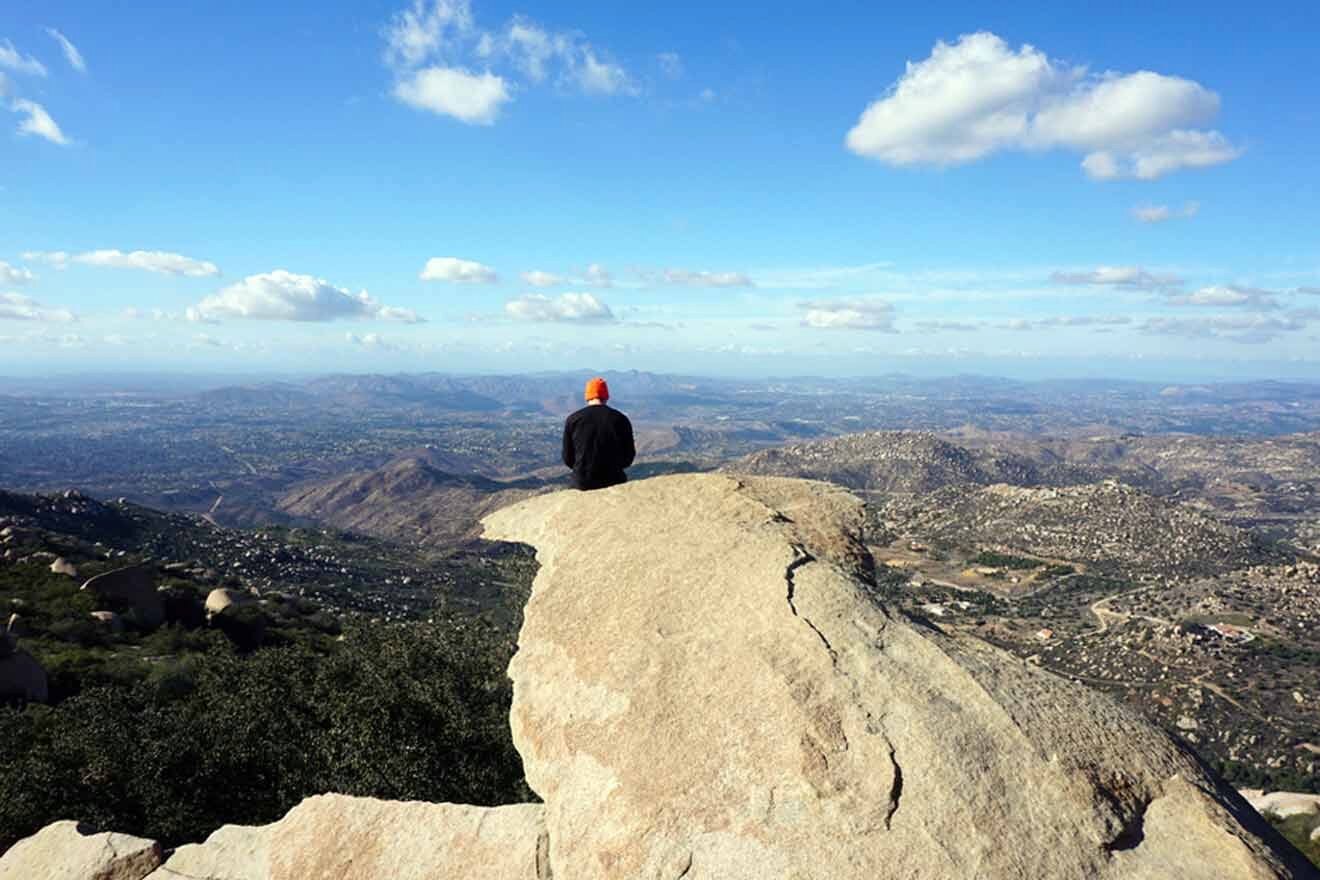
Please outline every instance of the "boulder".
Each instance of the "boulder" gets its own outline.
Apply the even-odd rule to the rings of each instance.
[[[336,795],[308,798],[272,827],[270,841],[271,880],[304,880],[308,878],[386,878],[406,880],[452,877],[467,880],[548,880],[545,861],[546,843],[541,804],[490,807],[412,802],[390,802]]]
[[[45,702],[48,698],[48,677],[43,667],[26,651],[17,647],[12,636],[0,635],[0,703],[12,700],[27,702]],[[6,654],[2,649],[7,641],[10,647],[10,653]]]
[[[250,594],[236,590],[224,588],[218,588],[210,591],[205,602],[206,619],[209,623],[213,618],[225,612],[230,608],[250,603],[253,599]]]
[[[90,613],[91,618],[104,625],[114,633],[118,633],[124,631],[124,624],[122,619],[119,614],[111,611],[94,611]]]
[[[157,842],[127,835],[112,833],[93,833],[87,827],[72,821],[61,821],[48,826],[36,834],[17,843],[0,857],[0,880],[141,880],[160,865],[162,850]]]
[[[703,474],[662,477],[591,492],[561,492],[521,502],[485,518],[486,538],[532,544],[540,564],[509,673],[515,684],[511,726],[531,786],[544,800],[551,875],[578,880],[597,878],[982,878],[1313,878],[1319,876],[1240,797],[1172,738],[1112,700],[975,639],[909,620],[876,601],[867,572],[863,504],[842,489],[805,481]]]
[[[99,599],[121,608],[135,620],[138,625],[149,629],[160,625],[164,619],[164,609],[162,601],[157,592],[155,583],[156,577],[154,568],[149,565],[134,565],[97,575],[84,583],[81,589],[90,592]]]
[[[62,557],[60,557],[51,563],[50,570],[52,573],[64,575],[77,578],[78,574],[77,566]]]
[[[184,880],[189,877],[198,880],[270,880],[269,842],[271,825],[259,827],[226,825],[213,832],[203,843],[180,846],[168,858],[164,864],[148,876],[146,880]]]
[[[262,827],[224,826],[201,844],[182,846],[147,880],[307,880],[311,878],[417,880],[451,877],[473,880],[544,880],[546,846],[541,805],[518,805],[493,808],[413,802],[391,802],[338,795],[309,797],[278,822]]]

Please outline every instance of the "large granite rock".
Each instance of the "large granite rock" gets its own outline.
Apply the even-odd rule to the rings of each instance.
[[[0,857],[0,880],[141,880],[161,863],[161,847],[154,841],[113,833],[94,834],[74,821],[61,821],[48,826],[36,834],[17,843]]]
[[[1319,876],[1229,788],[1159,730],[1109,699],[1023,662],[980,641],[914,624],[885,610],[868,592],[861,503],[841,489],[797,480],[683,474],[592,492],[562,492],[529,500],[486,517],[486,538],[532,543],[541,563],[510,672],[514,682],[513,733],[533,789],[544,798],[550,867],[555,878],[657,878],[695,880],[798,878],[1271,878]]]
[[[134,565],[104,573],[91,578],[82,585],[81,590],[89,592],[97,598],[112,603],[117,607],[123,607],[139,626],[152,629],[164,621],[164,606],[156,588],[156,576],[154,568],[149,565]]]
[[[390,802],[334,794],[308,798],[278,822],[262,827],[224,826],[202,843],[180,847],[148,880],[375,880],[428,880],[453,877],[468,880],[546,880],[546,844],[541,805],[518,805],[493,808],[413,802]]]
[[[44,668],[27,652],[18,647],[17,633],[20,628],[18,615],[12,613],[5,630],[0,632],[0,703],[11,701],[30,702],[45,702],[48,698],[48,677]]]

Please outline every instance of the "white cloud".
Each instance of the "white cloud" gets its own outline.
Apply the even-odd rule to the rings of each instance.
[[[268,273],[252,275],[189,308],[187,314],[189,320],[207,322],[228,318],[309,322],[331,321],[337,319],[377,319],[417,323],[423,321],[414,311],[384,306],[376,301],[364,290],[354,295],[347,289],[336,287],[323,279],[276,269]]]
[[[41,62],[31,56],[24,56],[14,47],[10,41],[6,40],[0,44],[0,67],[8,68],[16,73],[43,77],[47,75],[47,70]]]
[[[897,332],[893,325],[893,307],[887,302],[874,297],[853,297],[847,298],[809,300],[798,305],[805,311],[802,322],[804,326],[823,329],[854,329],[887,332]]]
[[[422,280],[461,283],[495,283],[498,279],[496,271],[492,268],[478,262],[451,257],[435,257],[428,260],[418,277]]]
[[[1150,72],[1089,74],[1085,69],[1054,60],[1028,44],[1014,51],[996,34],[982,32],[962,36],[955,44],[937,42],[928,59],[908,63],[905,72],[882,97],[867,107],[845,141],[851,151],[894,165],[953,165],[977,160],[999,151],[1065,149],[1085,154],[1082,164],[1087,174],[1098,179],[1129,177],[1150,180],[1183,168],[1203,167],[1229,161],[1241,154],[1219,133],[1188,128],[1209,121],[1219,112],[1219,96],[1192,80]]]
[[[468,0],[415,0],[405,9],[397,13],[385,29],[385,61],[396,73],[393,95],[404,103],[473,124],[492,124],[519,84],[517,78],[535,85],[551,79],[562,89],[598,95],[637,94],[641,92],[627,71],[574,31],[553,32],[522,15],[514,15],[504,27],[494,32],[477,27]],[[503,67],[502,74],[492,68]]]
[[[678,53],[674,52],[662,52],[657,55],[657,60],[664,75],[670,79],[678,79],[682,77],[684,73],[684,66]]]
[[[58,269],[65,269],[72,263],[108,268],[132,269],[177,276],[196,277],[211,277],[221,274],[219,268],[213,263],[170,252],[137,250],[128,253],[117,249],[101,249],[77,254],[60,251],[43,252],[33,251],[23,253],[23,259],[48,263]]]
[[[383,351],[398,351],[398,346],[388,342],[377,333],[357,334],[349,331],[345,336],[346,341],[350,344],[365,349]]]
[[[1140,222],[1150,224],[1165,222],[1174,219],[1195,217],[1199,212],[1201,203],[1194,201],[1188,201],[1181,209],[1175,210],[1166,205],[1154,205],[1150,204],[1138,205],[1132,209],[1132,216]]]
[[[20,122],[17,130],[21,134],[38,136],[60,145],[68,145],[72,142],[64,133],[42,105],[22,98],[13,101],[11,106],[14,112],[26,115],[27,118]]]
[[[1274,293],[1266,290],[1235,285],[1216,285],[1204,287],[1190,293],[1176,295],[1169,297],[1168,302],[1173,305],[1187,306],[1243,307],[1265,310],[1280,308]]]
[[[560,276],[540,270],[534,270],[520,273],[520,278],[526,283],[535,287],[548,287],[557,285],[563,283],[564,279]]]
[[[1191,339],[1216,338],[1244,344],[1262,344],[1273,340],[1284,334],[1305,329],[1313,318],[1302,311],[1285,316],[1243,315],[1224,315],[1190,318],[1155,317],[1147,319],[1139,329],[1145,334],[1173,336]]]
[[[0,284],[19,285],[30,283],[35,279],[35,275],[28,269],[24,267],[18,267],[12,266],[3,261],[0,261]]]
[[[52,27],[47,27],[46,32],[58,43],[71,67],[81,73],[85,73],[87,68],[83,56],[74,44],[63,34],[58,30]]]
[[[1116,155],[1110,151],[1101,151],[1087,156],[1083,163],[1084,170],[1094,179],[1105,180],[1125,178],[1153,180],[1180,169],[1209,167],[1236,159],[1242,154],[1242,150],[1231,145],[1221,133],[1179,130],[1153,139],[1148,143],[1132,149],[1129,156]]]
[[[739,272],[722,272],[694,271],[683,269],[665,269],[661,275],[661,280],[667,284],[706,287],[719,287],[752,286],[753,282],[747,275]]]
[[[1172,218],[1173,214],[1167,205],[1142,205],[1133,208],[1132,213],[1133,217],[1143,223],[1159,223],[1164,222]]]
[[[584,282],[593,286],[608,288],[613,286],[613,278],[610,272],[602,265],[593,263],[588,266],[584,274]]]
[[[619,65],[603,59],[589,46],[584,46],[569,63],[568,77],[579,85],[584,92],[597,95],[638,94],[639,90],[632,82],[626,71]]]
[[[552,77],[561,88],[599,95],[637,94],[639,90],[625,69],[602,55],[599,50],[577,33],[569,31],[554,32],[543,27],[526,16],[515,15],[501,32],[483,34],[476,46],[478,56],[491,61],[507,60],[533,83],[540,83]]]
[[[500,107],[512,98],[504,78],[488,72],[476,75],[462,69],[442,67],[428,67],[417,71],[394,85],[394,96],[405,104],[441,115],[448,115],[468,124],[491,125],[496,120]]]
[[[58,269],[65,269],[73,256],[67,252],[63,251],[24,251],[21,256],[24,260],[34,262],[44,262]]]
[[[1130,324],[1132,320],[1129,316],[1084,316],[1054,316],[1036,319],[1014,319],[1000,325],[1003,329],[1018,331],[1032,331],[1055,328],[1090,327],[1110,327]]]
[[[0,319],[64,323],[74,322],[78,319],[68,308],[50,308],[28,297],[14,293],[0,293]]]
[[[1147,290],[1172,288],[1183,284],[1182,279],[1171,275],[1159,275],[1151,273],[1140,267],[1130,266],[1123,267],[1101,266],[1093,270],[1075,271],[1056,271],[1051,274],[1050,280],[1060,284],[1109,286]]]
[[[615,318],[609,306],[590,293],[565,293],[553,298],[539,294],[528,294],[507,302],[504,308],[506,315],[516,320],[542,322],[613,322]]]
[[[420,64],[429,57],[443,51],[447,42],[453,42],[473,31],[473,18],[468,0],[415,0],[408,8],[397,13],[385,29],[387,63],[404,67],[412,67]]]
[[[969,332],[981,330],[984,325],[980,323],[945,320],[927,320],[916,322],[915,326],[921,330],[931,332]]]

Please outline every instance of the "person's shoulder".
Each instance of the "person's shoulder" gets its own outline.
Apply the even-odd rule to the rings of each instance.
[[[610,410],[616,420],[620,420],[626,422],[630,422],[628,416],[623,412],[617,409],[611,407]]]

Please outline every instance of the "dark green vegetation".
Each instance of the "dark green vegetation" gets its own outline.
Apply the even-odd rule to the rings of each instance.
[[[1045,565],[1045,561],[1027,557],[990,551],[982,551],[967,561],[972,565],[986,566],[1014,570],[1029,570],[1039,568]]]
[[[56,819],[71,819],[175,843],[201,839],[221,824],[272,822],[308,795],[330,791],[387,798],[496,804],[531,800],[507,727],[511,688],[505,674],[535,565],[525,549],[504,545],[471,549],[413,571],[439,572],[428,583],[402,582],[408,552],[345,535],[299,530],[241,533],[128,505],[106,505],[81,496],[0,495],[0,629],[11,613],[19,614],[18,641],[50,674],[50,705],[0,706],[0,851]],[[144,561],[153,571],[167,621],[156,627],[138,626],[132,613],[78,588],[92,575]],[[202,604],[210,590],[223,585],[251,598],[207,622]],[[246,589],[282,570],[307,580],[248,593]],[[124,611],[120,630],[91,618],[94,610]],[[77,577],[50,571],[56,557],[78,566]],[[191,558],[172,563],[164,552]]]
[[[1302,815],[1295,815],[1284,818],[1268,812],[1264,816],[1291,843],[1313,863],[1320,868],[1320,840],[1313,840],[1310,835],[1315,829],[1320,828],[1320,814]]]
[[[0,851],[52,821],[69,818],[174,843],[200,839],[224,823],[260,824],[277,819],[306,796],[327,791],[380,797],[489,805],[531,800],[507,729],[511,688],[503,673],[512,650],[508,639],[493,629],[450,624],[349,629],[345,640],[324,653],[304,645],[265,647],[243,657],[215,633],[205,633],[204,648],[156,666],[144,679],[96,684],[57,705],[0,711]]]

